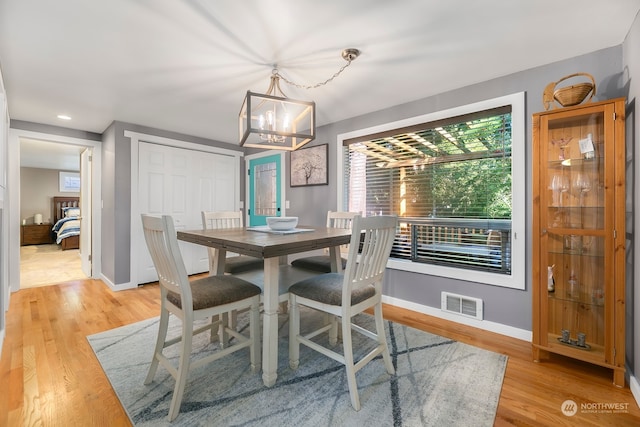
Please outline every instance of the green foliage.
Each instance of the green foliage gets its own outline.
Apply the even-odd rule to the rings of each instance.
[[[511,201],[512,182],[511,175],[511,118],[509,113],[486,117],[482,117],[424,130],[411,135],[405,134],[394,136],[393,140],[403,143],[390,143],[388,138],[374,141],[380,146],[380,152],[392,152],[405,163],[396,168],[391,164],[381,170],[378,157],[372,156],[367,158],[367,212],[397,213],[409,217],[510,219],[512,210]]]

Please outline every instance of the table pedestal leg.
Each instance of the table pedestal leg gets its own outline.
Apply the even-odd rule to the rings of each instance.
[[[224,275],[225,262],[226,256],[226,250],[222,249],[215,249],[207,248],[208,251],[213,251],[213,257],[209,256],[210,265],[209,276]],[[218,316],[221,324],[218,330],[218,335],[221,348],[227,348],[229,345],[229,336],[225,329],[225,325],[228,325],[230,321],[230,313],[223,313]],[[211,319],[212,323],[216,321],[216,315]],[[211,341],[213,342],[214,335],[212,332],[211,337]]]
[[[329,249],[330,254],[331,270],[333,272],[342,273],[342,262],[340,250],[340,246],[334,246]],[[332,347],[337,344],[338,337],[340,333],[340,329],[338,326],[337,316],[328,315],[328,319],[332,326],[329,332],[329,343]]]
[[[269,387],[275,384],[277,376],[278,352],[278,314],[279,260],[278,256],[264,259],[264,279],[263,302],[264,311],[263,322],[263,350],[262,354],[263,380],[265,386]]]
[[[342,262],[340,250],[340,249],[339,245],[338,247],[331,247],[329,251],[330,253],[331,272],[337,272],[339,273],[342,272]]]

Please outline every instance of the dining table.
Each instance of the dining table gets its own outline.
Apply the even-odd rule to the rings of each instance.
[[[244,227],[240,228],[184,230],[176,231],[179,240],[217,249],[217,254],[211,274],[224,275],[224,264],[228,252],[256,257],[264,259],[263,304],[263,325],[262,376],[264,384],[269,388],[275,384],[277,377],[278,355],[278,317],[280,278],[280,267],[287,264],[288,255],[328,248],[331,259],[332,272],[340,272],[342,268],[339,246],[349,244],[352,234],[351,229],[325,227],[299,226],[292,230],[276,231],[264,226],[260,227]]]

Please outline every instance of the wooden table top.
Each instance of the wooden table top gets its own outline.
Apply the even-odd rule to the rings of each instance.
[[[292,254],[348,244],[351,238],[351,229],[302,226],[298,226],[299,229],[311,229],[313,230],[289,234],[277,234],[252,230],[245,228],[194,230],[177,231],[177,239],[184,241],[246,255],[262,258],[267,258]]]

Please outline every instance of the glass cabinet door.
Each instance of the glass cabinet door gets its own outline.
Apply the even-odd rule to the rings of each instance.
[[[611,174],[606,173],[612,162],[612,152],[607,145],[607,126],[604,107],[595,107],[576,114],[546,116],[541,119],[541,179],[541,228],[546,231],[541,240],[541,262],[546,262],[547,298],[542,298],[541,304],[546,304],[546,318],[541,319],[546,325],[548,346],[563,345],[603,355],[606,342],[607,297],[609,290],[607,273],[605,268],[613,248],[607,246],[606,229],[612,218],[606,208],[613,202],[612,184],[606,181]]]

